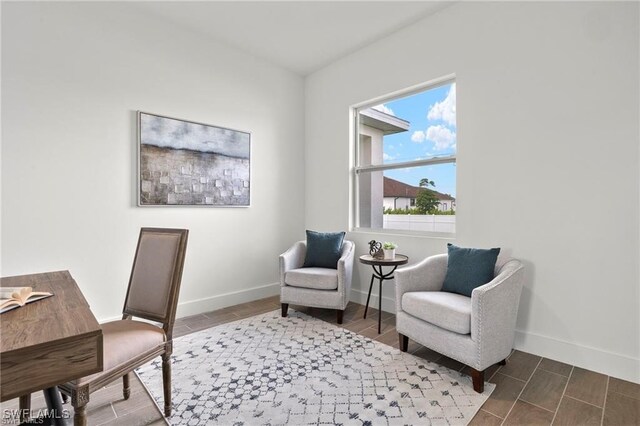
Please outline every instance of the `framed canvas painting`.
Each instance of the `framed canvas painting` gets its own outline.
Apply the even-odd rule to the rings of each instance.
[[[138,206],[197,206],[246,207],[250,206],[250,148],[251,134],[246,132],[138,111],[138,133],[139,167]]]

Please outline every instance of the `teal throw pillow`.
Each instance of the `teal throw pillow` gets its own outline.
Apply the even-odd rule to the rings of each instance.
[[[495,277],[494,273],[496,261],[500,252],[500,248],[485,249],[462,248],[449,243],[448,246],[448,260],[447,271],[443,285],[442,291],[450,292],[460,294],[471,297],[473,289],[489,282]]]
[[[320,267],[324,268],[337,269],[338,260],[340,259],[345,232],[328,233],[324,233],[306,230],[307,240],[307,246],[306,255],[303,267]]]

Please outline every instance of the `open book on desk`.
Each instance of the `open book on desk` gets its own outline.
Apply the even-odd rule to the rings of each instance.
[[[31,287],[0,287],[0,313],[2,313],[25,305],[26,304],[52,296],[54,294],[47,292],[33,292]]]

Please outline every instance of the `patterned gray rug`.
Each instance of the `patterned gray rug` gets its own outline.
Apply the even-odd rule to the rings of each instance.
[[[290,310],[289,318],[284,318],[276,311],[218,326],[175,339],[172,370],[173,382],[173,414],[169,421],[173,425],[201,425],[212,424],[235,425],[340,425],[459,425],[468,423],[493,391],[494,385],[486,384],[484,394],[475,394],[469,377],[344,329],[295,311]],[[159,405],[163,407],[161,363],[159,359],[137,370],[139,376]]]

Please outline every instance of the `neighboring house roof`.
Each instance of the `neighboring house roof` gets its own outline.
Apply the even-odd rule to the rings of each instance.
[[[386,177],[384,177],[383,197],[397,197],[416,198],[419,191],[425,188],[412,186],[402,182]],[[447,201],[447,200],[454,201],[456,199],[448,194],[444,194],[434,190],[431,188],[427,188],[433,192],[437,199]]]
[[[368,126],[382,131],[384,135],[388,135],[403,132],[409,130],[410,124],[408,121],[372,108],[369,108],[364,110],[360,111],[360,119],[361,123]]]

